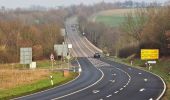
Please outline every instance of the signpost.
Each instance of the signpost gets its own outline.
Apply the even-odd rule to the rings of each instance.
[[[53,66],[54,60],[54,56],[51,52],[50,58],[52,67],[52,72],[53,70]]]
[[[141,49],[141,59],[144,60],[154,60],[159,59],[159,50],[157,49]]]
[[[28,48],[30,47],[26,48],[20,48],[20,64],[31,64],[32,62],[32,48]]]
[[[156,61],[155,60],[159,59],[159,49],[141,49],[141,60],[150,60],[148,61],[147,61],[146,66],[148,62],[149,65],[149,70],[153,69],[152,68],[151,64],[156,64]]]
[[[54,51],[56,52],[57,56],[59,56],[66,57],[68,53],[68,48],[67,44],[58,44],[54,45]]]

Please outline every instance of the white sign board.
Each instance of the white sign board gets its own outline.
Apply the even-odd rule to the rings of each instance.
[[[20,64],[28,64],[32,63],[32,48],[20,48]]]
[[[62,28],[61,31],[62,36],[65,36],[66,34],[66,32],[64,28]]]
[[[156,64],[156,61],[148,61],[149,64]]]
[[[32,62],[30,65],[30,69],[35,69],[36,67],[36,62]]]
[[[54,45],[54,51],[56,52],[57,56],[61,56],[66,57],[68,53],[68,49],[67,44],[61,44],[63,45],[59,44],[55,44],[57,45]]]
[[[71,49],[72,48],[72,44],[68,44],[68,48]]]

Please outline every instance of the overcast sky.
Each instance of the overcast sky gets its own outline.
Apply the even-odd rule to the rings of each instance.
[[[64,6],[68,6],[74,4],[78,4],[82,3],[87,4],[92,4],[103,1],[103,0],[4,0],[0,0],[0,6],[5,6],[7,8],[18,8],[16,7],[26,8],[31,6],[36,5],[47,7],[51,7]],[[131,0],[134,1],[142,1],[151,2],[151,1],[164,2],[168,0]],[[104,0],[106,2],[122,1],[126,1],[124,0]]]

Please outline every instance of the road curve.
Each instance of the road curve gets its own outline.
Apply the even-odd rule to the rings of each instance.
[[[83,70],[78,78],[72,82],[63,86],[54,88],[47,91],[42,92],[30,95],[23,97],[17,98],[17,100],[159,100],[159,98],[164,92],[166,87],[165,87],[163,82],[159,77],[147,72],[138,69],[132,68],[126,65],[120,64],[104,58],[96,59],[93,58],[93,54],[100,51],[95,48],[95,47],[88,43],[86,39],[78,33],[78,30],[73,28],[72,26],[77,23],[75,18],[71,19],[67,20],[66,25],[67,35],[68,39],[67,37],[66,41],[73,44],[73,48],[71,50],[71,54],[75,57],[77,57],[80,64]]]

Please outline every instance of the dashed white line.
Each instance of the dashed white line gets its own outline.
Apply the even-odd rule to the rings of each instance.
[[[153,98],[148,99],[151,100],[153,100]]]
[[[144,81],[147,82],[149,80],[145,78]]]
[[[101,91],[97,90],[93,90],[92,92],[95,94]]]
[[[114,80],[110,80],[110,82],[114,83],[116,81]]]
[[[138,73],[140,75],[143,73]]]
[[[50,100],[57,100],[71,95],[78,93],[91,87],[95,85],[101,81],[103,79],[104,75],[103,71],[102,70],[97,68],[102,74],[102,75],[99,80],[98,80],[94,83],[86,87],[76,91],[62,96],[52,99]]]
[[[122,88],[120,88],[120,91],[124,89]]]
[[[108,98],[112,96],[111,94],[105,97],[107,97]]]
[[[116,91],[114,93],[116,94],[120,91]]]
[[[100,99],[98,100],[102,100],[104,99]]]
[[[145,90],[143,87],[142,89],[138,90],[141,92]]]
[[[114,76],[116,76],[116,74],[111,74]]]

